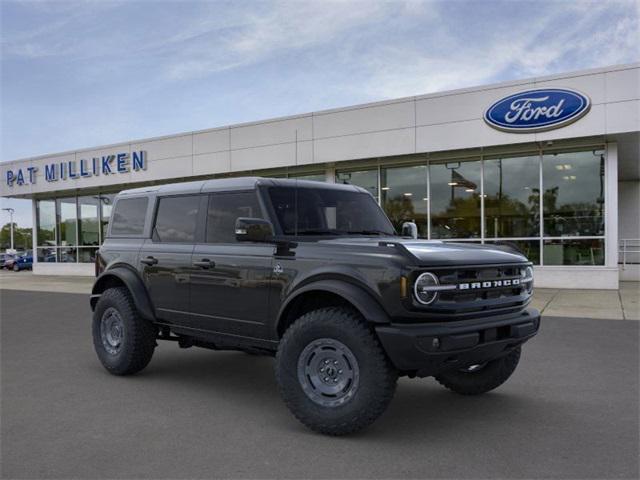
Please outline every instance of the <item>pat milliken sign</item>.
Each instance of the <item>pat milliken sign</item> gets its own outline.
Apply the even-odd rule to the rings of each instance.
[[[22,168],[6,170],[4,177],[8,187],[22,186],[36,183],[40,176],[47,182],[55,182],[60,180],[75,179],[79,180],[89,177],[115,175],[146,170],[147,164],[147,158],[146,151],[141,150],[130,153],[117,153],[96,157],[49,163],[42,166],[43,172],[39,167],[33,166]]]
[[[579,119],[589,112],[591,104],[588,96],[573,89],[548,88],[550,89],[535,89],[524,91],[502,98],[489,107],[484,114],[484,120],[491,127],[503,131],[515,133],[528,133],[544,131],[563,127]]]

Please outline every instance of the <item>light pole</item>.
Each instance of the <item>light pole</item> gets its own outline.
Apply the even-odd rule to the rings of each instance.
[[[14,234],[13,219],[13,215],[15,211],[13,208],[3,208],[2,210],[8,211],[10,215],[10,248],[13,252],[14,248]]]

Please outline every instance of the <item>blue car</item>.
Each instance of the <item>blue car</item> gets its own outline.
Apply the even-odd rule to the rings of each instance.
[[[28,252],[16,258],[13,264],[13,271],[17,272],[21,270],[32,269],[33,263],[33,257],[32,253]]]

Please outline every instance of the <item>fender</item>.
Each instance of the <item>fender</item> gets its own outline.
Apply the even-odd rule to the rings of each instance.
[[[363,288],[343,280],[333,279],[325,279],[308,283],[296,290],[288,297],[278,313],[278,322],[277,328],[294,300],[304,293],[312,291],[323,291],[335,294],[340,296],[351,303],[363,316],[367,321],[380,324],[386,324],[390,323],[390,319],[388,315],[377,300]]]
[[[130,268],[123,266],[114,266],[101,274],[97,279],[92,289],[92,293],[90,302],[92,311],[109,279],[118,278],[129,290],[133,298],[136,308],[143,318],[151,321],[155,321],[155,314],[144,284],[139,275]]]

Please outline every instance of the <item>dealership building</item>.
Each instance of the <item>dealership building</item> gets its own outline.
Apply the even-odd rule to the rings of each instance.
[[[96,249],[101,245],[117,191],[134,187],[181,181],[251,175],[294,178],[356,184],[371,192],[398,228],[406,221],[416,222],[420,238],[445,241],[510,244],[522,250],[535,264],[537,286],[549,287],[617,289],[620,280],[640,280],[640,69],[640,64],[629,64],[442,92],[159,137],[29,158],[0,164],[2,196],[33,200],[34,274],[92,275]]]

